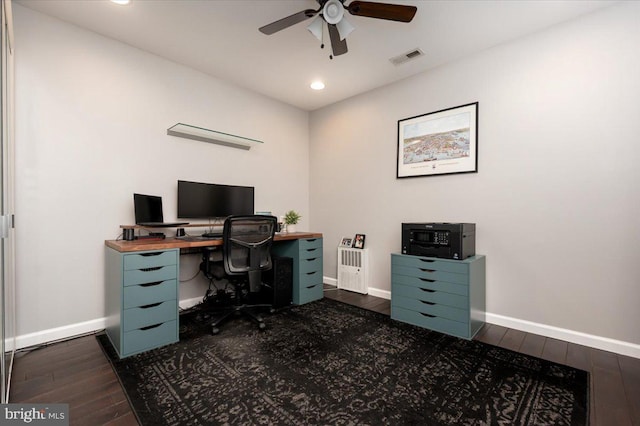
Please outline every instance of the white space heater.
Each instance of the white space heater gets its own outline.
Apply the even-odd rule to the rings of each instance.
[[[348,290],[364,294],[368,294],[368,249],[359,249],[338,247],[338,269],[337,288]]]

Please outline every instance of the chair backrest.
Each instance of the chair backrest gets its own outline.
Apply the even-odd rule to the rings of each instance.
[[[277,222],[276,217],[264,215],[244,215],[242,216],[230,216],[225,221],[223,231],[223,260],[225,271],[228,275],[248,275],[250,292],[259,292],[261,283],[261,272],[272,268],[271,250]]]

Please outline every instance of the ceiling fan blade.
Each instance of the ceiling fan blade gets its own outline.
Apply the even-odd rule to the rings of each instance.
[[[274,33],[287,28],[312,17],[318,12],[312,9],[307,9],[276,21],[260,28],[259,27],[259,31],[267,35],[275,34]]]
[[[328,24],[329,33],[332,47],[333,55],[338,56],[347,53],[348,49],[347,48],[346,40],[341,40],[339,32],[335,24]]]
[[[416,6],[409,6],[374,2],[362,1],[352,1],[347,7],[348,11],[353,15],[403,22],[410,22],[413,18],[417,10]]]

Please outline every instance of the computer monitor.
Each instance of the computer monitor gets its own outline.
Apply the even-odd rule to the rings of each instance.
[[[254,214],[254,187],[213,184],[178,180],[178,197],[177,214],[178,218],[189,219],[212,219],[225,218],[232,215],[250,215]]]
[[[163,215],[162,198],[158,196],[139,194],[134,193],[134,205],[135,223],[138,224],[158,222],[159,223],[163,222]]]

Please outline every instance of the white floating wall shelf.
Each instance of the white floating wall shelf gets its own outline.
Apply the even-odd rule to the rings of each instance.
[[[167,134],[170,135],[199,141],[248,150],[254,145],[263,143],[262,141],[220,132],[181,123],[179,123],[167,129]]]

